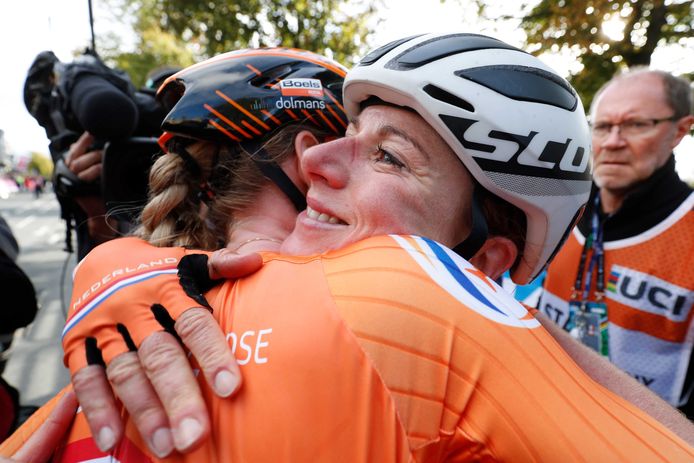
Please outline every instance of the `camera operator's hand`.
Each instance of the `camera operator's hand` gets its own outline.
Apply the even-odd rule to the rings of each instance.
[[[103,150],[89,150],[94,143],[94,138],[89,132],[84,132],[76,142],[72,144],[65,158],[67,167],[82,180],[88,182],[96,181],[100,178],[102,167]]]
[[[94,143],[94,138],[89,132],[84,132],[76,142],[72,144],[65,158],[66,166],[81,180],[88,182],[94,182],[99,181],[102,171],[103,150],[97,149],[90,149]],[[99,244],[116,237],[117,224],[106,216],[106,207],[100,195],[74,196],[75,201],[87,216],[89,235],[95,244]]]

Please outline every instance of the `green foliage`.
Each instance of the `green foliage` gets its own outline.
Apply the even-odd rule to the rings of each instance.
[[[143,0],[136,2],[129,0],[107,0],[113,10],[122,23],[131,23],[135,34],[134,51],[121,52],[123,46],[121,37],[113,35],[100,35],[97,39],[99,53],[108,64],[127,72],[135,86],[139,88],[145,86],[150,73],[165,67],[184,67],[192,64],[196,61],[194,52],[181,37],[162,29],[157,18],[147,13],[153,8],[154,0]]]
[[[52,177],[53,167],[53,163],[51,159],[47,156],[37,152],[31,152],[31,158],[27,165],[27,172],[37,171],[40,175],[46,179],[50,179]]]
[[[582,97],[587,109],[597,89],[621,68],[650,64],[651,56],[657,46],[670,43],[681,43],[693,34],[694,22],[694,9],[691,0],[542,0],[522,17],[521,26],[526,31],[528,48],[536,54],[572,49],[583,66],[582,70],[570,79]],[[608,37],[603,31],[603,23],[620,20],[624,23],[623,38]]]
[[[137,52],[121,53],[115,57],[116,66],[128,72],[137,88],[144,86],[149,73],[165,66],[186,67],[195,62],[191,53],[180,45],[171,34],[155,29],[143,30]]]
[[[329,56],[349,66],[366,50],[367,24],[381,0],[364,4],[355,0],[243,0],[231,2],[227,0],[208,0],[204,2],[185,0],[105,0],[126,22],[129,17],[138,39],[133,52],[119,53],[120,44],[118,38],[102,39],[99,46],[100,53],[112,64],[128,72],[136,85],[142,85],[149,70],[164,65],[185,66],[220,53],[251,46],[279,46],[303,48]]]
[[[584,67],[582,71],[570,77],[569,79],[574,87],[581,96],[587,115],[594,96],[600,88],[606,82],[620,70],[620,66],[616,63],[610,60],[605,60],[603,56],[588,51],[581,57],[581,61]]]

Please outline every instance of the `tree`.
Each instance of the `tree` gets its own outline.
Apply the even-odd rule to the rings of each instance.
[[[100,46],[100,53],[110,62],[127,71],[137,85],[144,81],[143,72],[159,65],[174,64],[184,66],[220,53],[250,46],[280,46],[301,48],[323,54],[350,66],[365,50],[368,31],[367,24],[381,0],[364,4],[355,0],[240,0],[232,2],[225,0],[208,0],[204,2],[194,2],[187,0],[106,0],[123,19],[130,17],[138,40],[134,52],[118,53],[119,42],[111,37],[113,43]]]
[[[31,152],[31,158],[27,165],[26,169],[29,173],[33,170],[37,172],[46,179],[50,179],[52,177],[53,167],[53,163],[51,159],[47,156],[43,154],[36,152]]]
[[[248,46],[284,46],[301,48],[330,55],[340,62],[348,61],[361,52],[368,32],[366,22],[374,12],[376,3],[371,2],[367,5],[351,0],[247,0],[231,2],[224,0],[209,0],[205,2],[193,2],[186,0],[155,0],[155,13],[160,19],[162,29],[179,35],[198,44],[206,56]]]
[[[651,55],[658,46],[678,43],[684,45],[686,39],[692,36],[694,24],[694,8],[691,0],[541,0],[538,4],[528,10],[522,17],[521,26],[526,31],[528,49],[535,54],[568,50],[574,53],[583,66],[582,70],[569,79],[581,95],[585,105],[589,107],[596,90],[621,68],[650,64]],[[619,29],[623,27],[621,35]]]
[[[99,54],[110,65],[127,72],[133,83],[137,88],[146,86],[149,74],[165,67],[186,67],[197,61],[194,51],[183,38],[160,28],[158,18],[148,13],[154,6],[155,0],[141,0],[136,2],[131,0],[107,0],[116,17],[123,23],[131,23],[135,39],[134,50],[123,52],[122,38],[114,33],[104,34],[97,37]]]
[[[101,51],[100,55],[112,65],[128,73],[134,85],[139,88],[147,85],[148,75],[163,68],[182,68],[195,63],[192,53],[180,44],[176,44],[176,40],[169,34],[157,29],[148,29],[142,31],[135,51],[129,52],[119,52],[117,47],[109,48]]]

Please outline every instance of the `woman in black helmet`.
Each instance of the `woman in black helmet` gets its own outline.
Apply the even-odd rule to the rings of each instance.
[[[158,158],[150,170],[149,198],[134,234],[157,246],[180,246],[193,249],[212,250],[227,247],[239,251],[278,250],[281,242],[291,230],[297,213],[305,208],[305,184],[298,173],[295,152],[298,146],[313,144],[342,136],[348,123],[341,101],[341,88],[346,70],[338,63],[313,53],[297,49],[267,48],[240,50],[224,54],[185,69],[168,78],[159,89],[157,98],[169,111],[162,125],[164,132],[159,141],[166,154]],[[269,206],[271,211],[259,217],[258,210],[264,206],[258,195],[268,189],[281,191]],[[177,304],[201,304],[189,298],[182,298],[165,306],[175,314]],[[237,376],[237,367],[228,354],[224,362]],[[89,414],[92,402],[79,394]],[[108,348],[103,355],[108,362],[111,357]],[[91,354],[73,356],[84,361]]]
[[[228,245],[229,224],[235,222],[236,215],[250,204],[264,184],[263,177],[268,178],[285,193],[299,212],[305,208],[304,191],[279,166],[293,155],[295,138],[303,131],[309,130],[319,141],[343,135],[347,122],[341,102],[341,91],[345,69],[337,63],[315,54],[294,49],[270,48],[243,50],[227,53],[185,69],[168,78],[160,88],[157,96],[160,102],[170,110],[162,125],[164,133],[160,139],[161,147],[170,154],[159,158],[150,172],[149,201],[141,214],[141,225],[136,234],[158,246],[183,246],[199,249],[213,250]]]

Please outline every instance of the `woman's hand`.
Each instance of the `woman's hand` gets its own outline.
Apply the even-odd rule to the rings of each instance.
[[[29,439],[24,444],[24,445],[9,458],[0,457],[0,463],[41,463],[48,462],[51,456],[60,443],[62,439],[73,420],[77,406],[76,398],[74,393],[69,391],[65,393],[47,419]]]
[[[187,347],[195,358],[207,381],[218,396],[227,398],[240,386],[240,372],[222,332],[207,307],[202,294],[211,283],[209,275],[213,267],[216,276],[239,277],[252,273],[262,265],[262,258],[256,254],[241,256],[220,252],[221,258],[211,260],[210,270],[201,255],[185,257],[189,253],[181,248],[157,248],[135,238],[113,240],[98,247],[87,256],[76,271],[70,317],[64,331],[65,359],[73,374],[73,385],[98,447],[108,452],[120,439],[124,431],[115,394],[128,411],[133,422],[153,452],[159,456],[168,455],[174,448],[185,453],[194,448],[209,435],[209,418],[198,384],[181,343]]]

